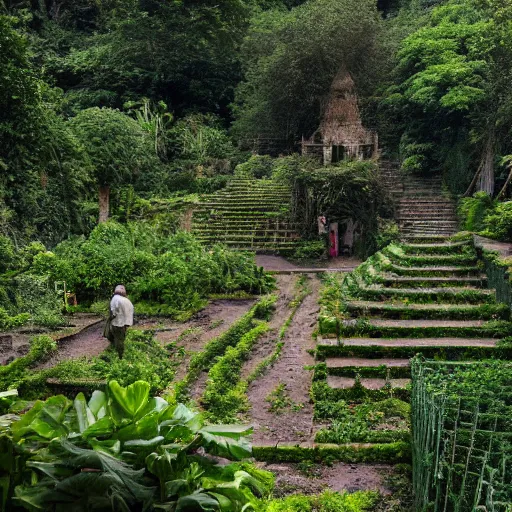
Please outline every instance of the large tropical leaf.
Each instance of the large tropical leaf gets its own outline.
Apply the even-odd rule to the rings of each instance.
[[[220,505],[218,500],[206,493],[202,492],[198,492],[178,499],[176,507],[176,512],[196,512],[205,511],[209,512],[221,510]]]
[[[24,436],[36,434],[42,438],[49,440],[68,435],[68,429],[64,423],[67,412],[71,406],[71,402],[65,397],[61,395],[57,395],[50,398],[45,402],[38,401],[31,410],[24,414],[18,422],[14,423],[11,427],[14,439],[18,441]]]
[[[117,425],[123,425],[140,417],[139,415],[147,405],[149,397],[150,385],[144,381],[137,381],[126,387],[121,387],[117,381],[109,381],[110,406],[113,420]]]
[[[82,433],[87,430],[90,425],[96,424],[96,417],[88,406],[85,397],[83,393],[79,393],[76,397],[73,404],[77,415],[78,422],[80,433]]]
[[[227,437],[235,439],[239,439],[243,437],[247,436],[253,433],[253,427],[246,425],[207,425],[202,428],[200,432],[206,432],[210,434],[216,435],[220,437]]]
[[[234,439],[228,437],[213,435],[203,430],[198,433],[202,436],[203,441],[202,444],[207,452],[211,454],[230,459],[241,460],[252,456],[252,448],[250,442],[246,438]]]

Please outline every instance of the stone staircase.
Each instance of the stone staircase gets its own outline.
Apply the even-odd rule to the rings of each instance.
[[[407,175],[402,174],[397,163],[383,161],[380,165],[380,173],[385,187],[394,199],[397,205],[396,218],[402,234],[421,237],[438,235],[447,236],[454,234],[458,226],[455,202],[443,188],[441,176],[435,175],[431,176]]]
[[[293,251],[300,237],[295,227],[289,220],[291,190],[287,185],[271,180],[236,178],[230,181],[226,188],[205,198],[194,211],[191,230],[202,243],[209,245],[220,243],[241,250],[251,250],[261,252],[274,252],[285,253]]]
[[[316,356],[317,360],[316,378],[324,383],[320,395],[339,400],[381,400],[386,397],[394,397],[409,400],[410,372],[410,359],[419,353],[427,358],[457,361],[467,361],[490,358],[512,359],[512,349],[499,345],[499,340],[512,334],[509,305],[496,302],[495,290],[486,288],[487,280],[478,263],[472,239],[454,242],[448,237],[417,235],[412,232],[407,235],[416,242],[391,245],[370,258],[345,278],[340,292],[342,304],[337,313],[324,303],[320,314]]]
[[[320,335],[317,350],[319,359],[326,361],[329,387],[346,388],[354,386],[356,374],[361,375],[361,383],[373,389],[383,388],[388,384],[395,388],[394,379],[399,376],[401,386],[409,375],[409,359],[419,352],[430,358],[446,358],[452,360],[468,360],[507,355],[510,350],[497,347],[497,340],[512,335],[509,306],[496,302],[495,291],[486,288],[487,280],[479,268],[475,251],[471,241],[453,243],[448,240],[443,241],[394,245],[386,248],[369,259],[347,278],[344,284],[346,319],[337,323],[327,314],[320,318]],[[340,338],[336,341],[336,327]],[[365,382],[370,373],[373,378]]]

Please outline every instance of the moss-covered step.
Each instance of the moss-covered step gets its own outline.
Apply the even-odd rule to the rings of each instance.
[[[327,376],[349,377],[353,379],[358,375],[365,378],[382,379],[390,378],[397,379],[410,378],[410,364],[409,359],[402,358],[402,359],[395,358],[377,359],[352,357],[348,358],[328,358],[325,360]],[[398,388],[404,386],[394,386]],[[381,388],[372,388],[376,390]]]
[[[436,303],[432,304],[398,303],[393,303],[373,301],[359,301],[348,301],[346,304],[347,309],[352,315],[366,317],[375,317],[395,319],[477,319],[485,320],[496,319],[501,319],[505,320],[510,318],[510,309],[508,305],[500,303],[498,304],[444,304]],[[336,320],[333,318],[330,322],[335,324]],[[319,320],[322,321],[322,315]]]
[[[425,236],[412,234],[408,235],[402,234],[400,238],[402,243],[420,244],[427,243],[425,244],[434,243],[442,243],[451,241],[452,237],[449,235],[437,235]]]
[[[410,444],[402,441],[391,443],[348,443],[344,445],[303,443],[302,444],[281,442],[270,445],[253,445],[253,456],[258,461],[275,463],[312,461],[317,463],[337,461],[352,463],[395,463],[410,462],[411,454]]]
[[[397,389],[405,389],[410,385],[411,381],[409,378],[390,378],[368,377],[357,378],[332,375],[328,375],[327,380],[327,385],[332,389],[344,390],[353,388],[356,384],[356,380],[364,388],[368,390],[382,390],[386,388]]]
[[[461,241],[463,242],[443,243],[417,244],[406,243],[401,245],[403,251],[407,254],[413,255],[424,254],[436,254],[440,255],[445,254],[461,254],[471,248],[469,241]]]
[[[352,358],[356,357],[370,359],[390,358],[395,359],[411,358],[420,353],[426,358],[452,361],[487,359],[495,358],[508,360],[512,359],[512,347],[500,346],[497,339],[485,338],[354,338],[343,339],[339,342],[323,338],[317,342],[316,353],[316,361],[323,361],[329,358]]]
[[[503,338],[512,335],[512,323],[504,321],[460,320],[404,320],[382,319],[370,319],[358,321],[343,321],[340,330],[341,335],[345,337],[360,336],[374,338],[394,338],[453,337],[464,337]],[[321,331],[321,335],[335,335],[336,331],[330,333]]]
[[[446,287],[436,288],[394,288],[378,286],[360,286],[357,292],[357,299],[388,301],[403,301],[421,303],[437,302],[455,304],[465,304],[496,303],[495,291],[471,287],[461,288],[450,288]]]
[[[389,246],[383,249],[382,253],[386,256],[393,262],[402,266],[432,267],[435,266],[476,266],[477,261],[476,254],[467,254],[463,253],[459,254],[431,255],[412,255],[405,253],[399,246]]]
[[[382,282],[386,287],[401,288],[406,288],[417,287],[424,288],[447,287],[464,287],[471,286],[480,287],[485,286],[487,280],[486,276],[471,276],[467,277],[459,276],[428,277],[420,276],[394,276],[387,274],[382,274]]]
[[[385,268],[390,272],[399,276],[424,277],[453,277],[460,276],[462,277],[479,275],[481,271],[478,266],[445,266],[405,267],[391,263]]]

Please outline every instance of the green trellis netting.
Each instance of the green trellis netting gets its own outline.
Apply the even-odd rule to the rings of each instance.
[[[488,361],[459,363],[427,360],[417,356],[412,362],[412,379],[413,482],[415,497],[415,511],[420,512],[512,512],[512,362],[502,361]]]

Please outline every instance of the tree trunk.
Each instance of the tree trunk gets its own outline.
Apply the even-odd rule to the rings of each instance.
[[[478,186],[478,191],[482,191],[488,193],[492,197],[494,193],[495,180],[494,179],[494,134],[491,133],[488,138],[482,158],[482,168],[479,179]]]
[[[99,186],[99,223],[106,222],[109,217],[109,206],[110,186]]]

